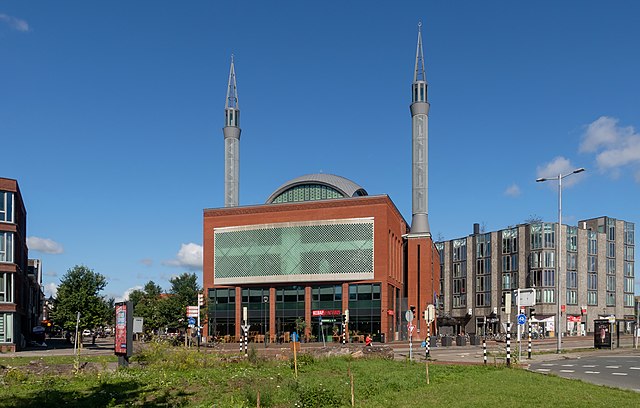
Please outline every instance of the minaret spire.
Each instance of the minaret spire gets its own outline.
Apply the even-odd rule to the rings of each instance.
[[[239,143],[241,131],[239,124],[239,114],[240,114],[234,63],[234,57],[232,54],[225,105],[225,125],[223,130],[225,145],[225,207],[231,207],[238,206],[239,186]]]
[[[424,56],[422,47],[421,22],[419,22],[414,77],[412,85],[412,102],[410,106],[412,118],[412,220],[410,232],[410,236],[431,236],[428,220],[428,114],[430,106],[428,101],[426,75],[424,64]]]

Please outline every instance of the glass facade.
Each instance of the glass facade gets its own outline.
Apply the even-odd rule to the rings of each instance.
[[[245,282],[250,283],[264,281],[264,277],[270,277],[270,281],[282,282],[291,281],[293,277],[312,280],[361,279],[373,278],[373,219],[345,219],[347,220],[324,221],[320,224],[306,223],[291,223],[252,227],[219,228],[214,231],[214,274],[216,281],[222,284],[230,282]]]
[[[231,341],[230,336],[233,336],[235,332],[235,311],[236,297],[234,288],[222,288],[218,289],[209,289],[208,311],[209,321],[209,336],[216,336],[220,341],[223,336],[229,336],[226,340]]]
[[[344,198],[345,196],[334,188],[328,186],[315,184],[302,184],[288,189],[273,199],[272,203],[280,203],[297,202]]]
[[[475,305],[478,307],[488,307],[491,303],[491,233],[481,234],[476,236],[476,266],[475,289]]]
[[[452,294],[453,308],[464,308],[467,304],[466,298],[467,290],[466,286],[467,266],[467,238],[457,239],[453,241],[453,250],[452,248],[453,256],[452,273],[453,277]]]
[[[353,284],[349,285],[349,327],[350,335],[362,335],[371,334],[374,341],[380,341],[381,327],[381,286],[378,282],[373,284]]]

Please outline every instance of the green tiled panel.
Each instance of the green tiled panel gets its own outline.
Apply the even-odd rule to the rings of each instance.
[[[249,230],[215,231],[214,272],[215,278],[238,278],[262,276],[276,276],[297,275],[373,273],[373,221],[356,223],[336,223],[321,225],[281,226]]]

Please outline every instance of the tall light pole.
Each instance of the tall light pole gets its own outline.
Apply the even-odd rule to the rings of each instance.
[[[567,174],[559,174],[557,177],[541,178],[536,179],[536,182],[543,182],[551,180],[558,180],[558,235],[557,254],[558,270],[556,283],[557,291],[557,311],[556,322],[557,344],[557,353],[561,353],[561,339],[562,335],[561,324],[561,310],[562,300],[561,289],[562,291],[561,278],[563,275],[561,268],[562,252],[562,179],[563,179],[571,175],[585,171],[585,168],[578,168]]]

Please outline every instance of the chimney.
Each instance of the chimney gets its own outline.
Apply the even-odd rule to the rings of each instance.
[[[474,223],[473,226],[473,235],[478,235],[480,232],[480,224],[478,223]]]

